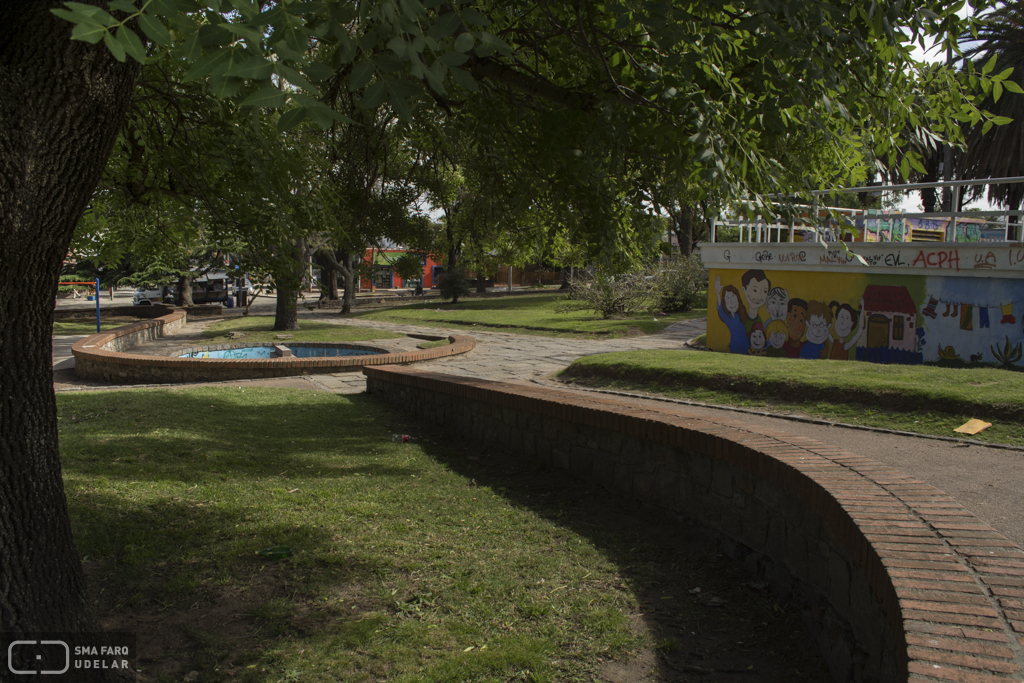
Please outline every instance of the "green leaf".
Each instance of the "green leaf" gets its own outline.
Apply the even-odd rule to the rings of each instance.
[[[1003,116],[994,116],[990,119],[994,125],[1005,125],[1011,123],[1013,119],[1009,117]]]
[[[82,22],[76,25],[72,32],[71,37],[74,40],[78,40],[94,44],[104,39],[104,36],[109,35],[106,27],[98,24]]]
[[[113,26],[121,23],[110,14],[110,13],[100,7],[77,2],[65,2],[65,6],[75,14],[85,19],[88,19],[95,23],[101,24],[105,26]]]
[[[223,62],[227,61],[230,58],[232,50],[226,48],[222,48],[209,53],[198,59],[184,76],[183,81],[188,82],[208,75]]]
[[[124,62],[126,57],[125,47],[109,32],[104,32],[103,39],[105,45],[119,62]]]
[[[346,120],[346,118],[321,101],[300,93],[293,96],[293,99],[302,105],[306,110],[306,114],[323,129],[327,129],[336,121]]]
[[[182,46],[182,55],[187,62],[195,62],[201,54],[201,46],[198,32],[193,32],[186,40]]]
[[[454,49],[459,52],[464,53],[472,49],[475,43],[475,39],[471,33],[466,32],[459,35],[456,39],[454,45]]]
[[[1014,81],[1006,80],[1002,82],[1004,87],[1011,92],[1019,94],[1024,94],[1024,89]]]
[[[376,109],[385,101],[387,95],[387,89],[386,84],[382,81],[376,81],[367,88],[360,103],[360,107],[371,110]]]
[[[460,66],[468,61],[469,57],[465,53],[459,52],[450,52],[440,56],[439,60],[447,66],[452,67]]]
[[[491,24],[491,21],[479,11],[470,7],[460,10],[461,17],[464,22],[471,25],[482,26],[487,26]]]
[[[251,46],[256,47],[262,42],[264,37],[261,31],[251,26],[243,24],[231,23],[226,23],[220,24],[225,29],[229,31],[233,34],[246,40]]]
[[[116,10],[124,12],[128,14],[134,14],[140,10],[129,0],[112,0],[109,4],[109,8],[112,10]]]
[[[388,100],[392,108],[401,120],[407,122],[412,122],[412,112],[405,99],[393,91],[390,91]]]
[[[247,96],[240,104],[240,106],[251,106],[265,108],[278,108],[285,105],[287,98],[286,94],[274,85],[268,85]]]
[[[245,81],[239,78],[229,77],[222,74],[213,74],[210,79],[210,87],[216,97],[223,99],[234,97]]]
[[[310,61],[305,66],[304,71],[307,75],[316,80],[321,81],[331,78],[336,74],[336,71],[320,61]]]
[[[173,41],[172,37],[167,29],[159,19],[150,14],[142,13],[138,18],[140,26],[145,34],[151,41],[160,45],[170,45]]]
[[[303,107],[296,107],[283,113],[278,120],[277,127],[279,133],[285,132],[294,128],[306,118],[306,109]]]
[[[982,68],[982,76],[986,75],[992,71],[995,67],[998,56],[995,52],[988,61]]]
[[[178,8],[173,0],[153,0],[153,6],[157,13],[165,17],[170,17],[178,14]],[[181,8],[185,11],[194,11],[194,9],[189,9]]]
[[[994,102],[998,102],[1002,95],[1003,91],[1003,86],[1001,82],[995,81],[993,84],[993,89],[992,93]]]
[[[118,42],[123,46],[128,55],[140,63],[144,63],[146,59],[146,49],[137,35],[130,29],[126,26],[122,26],[117,33]]]
[[[452,35],[461,26],[461,20],[457,13],[448,13],[440,16],[437,21],[427,32],[428,36],[438,39],[443,39]]]
[[[359,90],[365,87],[371,81],[374,71],[373,62],[365,61],[358,64],[353,67],[349,80],[348,88],[352,91]]]
[[[993,121],[989,120],[983,124],[983,126],[982,131],[983,135],[988,133],[994,125]]]
[[[309,81],[299,72],[279,62],[275,64],[276,72],[290,83],[314,95],[319,95],[319,89]]]
[[[453,80],[461,87],[467,90],[474,92],[478,90],[478,85],[469,72],[463,69],[454,67],[449,70]]]
[[[274,64],[268,60],[261,56],[252,56],[237,63],[233,63],[224,71],[224,75],[229,77],[256,80],[263,80],[269,78],[274,68]]]

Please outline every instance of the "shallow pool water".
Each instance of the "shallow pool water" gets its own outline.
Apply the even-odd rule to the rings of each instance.
[[[187,358],[236,359],[263,359],[276,358],[274,346],[253,346],[204,351],[194,351],[181,354],[178,357]],[[293,357],[300,358],[376,355],[380,352],[335,346],[309,346],[298,344],[285,345],[292,353]]]

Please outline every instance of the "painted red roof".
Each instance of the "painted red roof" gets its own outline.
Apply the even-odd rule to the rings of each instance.
[[[902,313],[908,315],[916,315],[917,311],[915,304],[907,288],[903,286],[879,285],[868,285],[865,289],[863,297],[865,310],[872,311]]]

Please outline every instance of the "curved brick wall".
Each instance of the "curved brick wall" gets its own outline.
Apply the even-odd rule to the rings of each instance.
[[[836,681],[890,681],[988,683],[1021,679],[1024,656],[1024,551],[963,508],[953,498],[918,479],[858,455],[807,439],[729,419],[712,420],[669,406],[641,407],[607,396],[430,373],[410,368],[364,368],[368,391],[469,437],[490,442],[512,456],[534,459],[596,481],[611,490],[703,522],[730,539],[731,554],[771,583],[773,590],[794,602],[809,622]]]
[[[126,352],[141,342],[155,339],[184,327],[186,320],[185,311],[177,311],[156,319],[130,324],[105,333],[97,334],[83,339],[73,345],[72,352],[75,358],[75,374],[81,377],[116,383],[171,383],[261,378],[357,371],[366,366],[411,363],[465,353],[475,348],[475,340],[468,336],[449,336],[451,344],[431,349],[377,355],[324,358],[279,358],[246,360],[230,359],[199,359],[133,354]]]

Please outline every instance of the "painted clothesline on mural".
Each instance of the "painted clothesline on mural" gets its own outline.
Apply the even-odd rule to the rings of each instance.
[[[974,330],[974,311],[977,310],[978,329],[990,327],[990,321],[994,318],[999,320],[999,325],[1016,324],[1016,318],[1012,313],[1015,302],[1002,303],[998,305],[990,305],[959,301],[950,301],[930,296],[920,314],[934,320],[940,317],[959,317],[961,330]],[[990,309],[998,309],[998,313],[990,319]],[[940,309],[944,304],[945,310]]]

